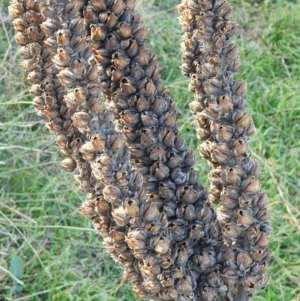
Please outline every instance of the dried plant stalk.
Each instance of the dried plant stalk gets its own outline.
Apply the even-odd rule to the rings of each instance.
[[[99,64],[100,77],[104,87],[104,93],[111,101],[112,106],[115,110],[115,116],[132,153],[132,164],[143,171],[146,189],[153,201],[161,203],[161,208],[168,218],[168,227],[165,233],[161,231],[161,235],[169,240],[171,248],[175,250],[175,263],[179,266],[183,266],[183,275],[188,275],[190,284],[188,289],[179,289],[183,299],[189,300],[189,294],[197,288],[197,294],[201,296],[210,293],[210,287],[214,286],[214,294],[220,294],[224,289],[221,278],[217,277],[219,270],[217,265],[219,229],[215,219],[215,214],[206,201],[206,194],[202,186],[196,183],[196,176],[191,167],[195,161],[191,150],[187,149],[183,139],[178,132],[177,123],[177,116],[174,104],[167,96],[160,79],[156,59],[149,51],[145,43],[146,35],[146,30],[141,23],[141,17],[133,9],[135,1],[91,1],[88,6],[84,8],[83,14],[89,26],[89,31],[94,43],[93,50],[94,56]],[[201,259],[205,255],[208,260],[205,269]],[[212,273],[208,283],[207,274]]]
[[[15,36],[15,40],[20,46],[20,54],[23,59],[21,64],[28,73],[28,80],[32,85],[30,92],[34,95],[33,104],[37,111],[37,115],[45,122],[48,129],[56,135],[56,144],[63,155],[68,157],[61,162],[61,166],[68,172],[72,172],[78,167],[79,176],[83,176],[90,168],[78,152],[78,144],[83,143],[85,138],[73,125],[71,118],[74,112],[67,107],[64,98],[66,91],[64,87],[56,77],[58,70],[55,66],[52,61],[54,54],[51,48],[44,48],[45,35],[40,25],[45,19],[40,10],[38,1],[13,0],[9,8],[9,12],[13,20],[13,26],[18,33]],[[91,185],[88,185],[80,187],[87,192],[91,192]],[[65,1],[61,0],[57,2],[60,6],[65,6]],[[45,31],[51,29],[44,28]]]
[[[226,252],[223,262],[224,278],[228,285],[230,300],[247,300],[267,284],[266,266],[271,257],[271,253],[267,248],[268,241],[267,237],[272,229],[267,221],[266,194],[261,189],[257,178],[260,170],[257,162],[252,159],[247,149],[249,137],[254,131],[254,122],[245,110],[246,102],[244,96],[247,86],[245,80],[233,80],[233,76],[240,66],[240,62],[237,52],[237,46],[230,41],[235,31],[235,24],[227,20],[232,8],[223,0],[214,1],[208,0],[197,1],[191,0],[184,0],[179,7],[180,16],[180,22],[185,33],[182,40],[183,60],[182,71],[184,75],[191,78],[190,89],[195,95],[195,100],[190,105],[190,109],[196,117],[196,128],[198,137],[204,141],[199,148],[200,154],[207,159],[212,170],[208,176],[211,184],[209,200],[222,204],[218,211],[218,219],[221,225]]]

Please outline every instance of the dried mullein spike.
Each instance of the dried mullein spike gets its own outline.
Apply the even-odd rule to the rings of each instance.
[[[144,178],[145,188],[148,192],[148,202],[140,207],[138,212],[136,202],[125,200],[125,211],[139,223],[141,228],[145,227],[150,238],[153,234],[160,233],[151,240],[150,254],[154,252],[160,258],[170,253],[175,264],[183,264],[183,273],[190,274],[191,256],[193,252],[187,252],[185,248],[176,248],[176,243],[184,240],[191,236],[193,245],[199,244],[204,247],[218,245],[219,236],[215,213],[210,208],[210,204],[206,200],[207,196],[205,191],[201,185],[195,183],[195,173],[191,168],[194,163],[194,157],[191,151],[187,149],[184,141],[178,132],[176,111],[173,101],[168,98],[160,80],[156,58],[145,44],[146,30],[142,24],[140,15],[132,9],[134,1],[117,0],[100,5],[91,2],[84,9],[84,15],[87,26],[87,30],[93,42],[94,58],[97,63],[104,94],[109,101],[114,113],[118,126],[122,131],[132,153],[131,163],[142,171]],[[156,299],[161,293],[163,288],[151,282],[138,282],[140,286],[144,286],[145,292],[152,293],[158,288]],[[196,221],[205,224],[202,229],[203,234],[197,235],[191,227]],[[171,207],[172,202],[176,206],[176,201],[182,205],[182,209],[177,212]],[[138,251],[131,246],[137,257],[147,254],[146,250]],[[173,222],[176,215],[183,221],[182,225]],[[182,293],[186,298],[190,293],[190,289],[182,289]],[[162,227],[160,218],[167,219],[167,225]],[[149,199],[151,195],[157,197],[158,201],[154,203],[154,199]],[[205,271],[201,271],[201,278],[205,279]],[[174,288],[179,284],[179,278],[175,281]],[[214,235],[209,234],[210,229],[214,229]],[[145,223],[141,224],[138,214]],[[200,211],[197,215],[195,207]],[[93,11],[93,17],[89,12]],[[120,209],[116,209],[121,215]]]
[[[230,42],[235,30],[235,24],[227,20],[232,9],[225,0],[219,1],[191,1],[183,0],[179,7],[180,17],[180,22],[185,33],[182,40],[183,60],[182,70],[184,75],[191,78],[190,89],[195,95],[195,100],[190,106],[192,113],[196,115],[196,129],[199,136],[204,142],[199,148],[201,155],[209,162],[212,169],[210,176],[211,187],[209,199],[222,205],[218,212],[218,218],[221,223],[226,253],[231,251],[238,254],[238,262],[233,265],[228,260],[223,262],[223,271],[231,296],[231,300],[240,300],[248,298],[259,291],[260,287],[264,287],[266,282],[266,269],[262,268],[258,271],[254,267],[261,264],[263,260],[252,253],[252,249],[261,248],[267,252],[267,236],[270,232],[270,228],[266,219],[267,213],[265,200],[259,204],[258,200],[265,197],[265,193],[262,192],[257,178],[259,171],[257,163],[252,159],[247,151],[248,140],[254,129],[253,121],[245,111],[245,101],[244,97],[247,87],[246,81],[240,80],[234,80],[233,75],[240,66],[236,45]],[[255,235],[249,235],[256,228]],[[202,296],[209,293],[202,291]]]
[[[33,104],[37,111],[37,115],[46,123],[46,127],[57,136],[57,146],[63,154],[68,157],[61,162],[61,165],[66,171],[71,172],[77,168],[79,175],[83,180],[87,181],[87,177],[83,175],[82,165],[83,161],[79,154],[70,147],[73,141],[84,139],[80,133],[75,129],[71,121],[72,111],[67,109],[64,99],[65,90],[56,77],[58,70],[52,62],[54,55],[51,50],[44,47],[45,37],[45,33],[53,35],[57,27],[52,23],[41,23],[46,20],[42,13],[38,2],[21,0],[20,1],[12,0],[9,10],[14,19],[13,23],[15,30],[19,32],[16,35],[16,42],[21,46],[19,51],[23,61],[21,64],[28,73],[28,80],[32,85],[30,92],[34,95]],[[86,182],[81,187],[87,192],[91,192],[91,186]],[[64,5],[65,1],[61,0],[58,5]]]

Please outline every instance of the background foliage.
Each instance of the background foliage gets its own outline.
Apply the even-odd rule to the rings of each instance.
[[[54,139],[45,129],[34,113],[25,74],[19,65],[20,61],[13,38],[13,31],[6,17],[8,0],[0,4],[0,244],[0,300],[43,300],[48,301],[87,300],[116,301],[137,300],[128,284],[121,281],[121,270],[101,249],[101,242],[95,235],[89,220],[79,214],[77,208],[85,198],[71,177],[59,168],[60,156],[54,146]],[[254,118],[257,130],[251,142],[251,150],[254,157],[260,161],[262,172],[260,180],[269,197],[270,220],[274,228],[270,247],[275,254],[269,269],[270,283],[266,290],[253,300],[300,301],[300,246],[299,242],[300,230],[300,104],[299,100],[300,90],[300,5],[299,1],[267,0],[230,0],[235,9],[232,19],[239,23],[237,41],[240,46],[240,55],[244,66],[237,76],[248,80],[248,110]],[[138,8],[144,15],[144,20],[149,29],[149,43],[152,51],[158,55],[162,76],[172,98],[176,100],[180,116],[180,127],[190,146],[195,150],[197,143],[192,125],[193,119],[186,106],[192,97],[187,88],[188,80],[181,76],[179,68],[181,54],[179,50],[181,32],[178,24],[176,6],[179,0],[148,0],[138,2]],[[206,174],[208,170],[206,163],[199,159],[196,168],[199,172],[199,179],[207,185]]]

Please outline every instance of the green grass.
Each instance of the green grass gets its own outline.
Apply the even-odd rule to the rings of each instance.
[[[26,76],[21,68],[16,46],[12,38],[12,28],[1,25],[0,30],[0,300],[60,300],[84,300],[119,301],[138,300],[132,292],[129,284],[121,282],[121,270],[101,249],[101,241],[96,237],[89,221],[78,213],[77,208],[85,198],[71,178],[57,166],[61,158],[54,146],[54,138],[48,134],[36,116],[30,103],[31,97],[27,91]],[[248,110],[254,118],[257,130],[251,142],[252,156],[260,161],[262,170],[260,181],[269,196],[270,219],[274,230],[270,239],[274,257],[269,268],[270,281],[266,290],[254,298],[255,301],[300,301],[300,238],[300,104],[299,100],[300,90],[300,5],[299,1],[253,1],[231,0],[235,10],[232,18],[240,24],[237,42],[240,46],[240,54],[243,66],[237,77],[248,79]],[[199,142],[195,138],[192,123],[193,119],[186,106],[193,96],[187,90],[188,80],[182,77],[179,70],[181,54],[179,50],[181,32],[177,20],[175,5],[180,1],[165,1],[149,0],[140,2],[139,9],[145,15],[144,20],[149,28],[149,44],[158,57],[163,78],[172,98],[176,100],[180,118],[180,128],[189,145],[194,149]],[[22,292],[13,292],[14,282],[9,272],[10,262],[14,256],[20,256],[24,263],[23,288]],[[199,179],[207,185],[207,164],[198,158]]]

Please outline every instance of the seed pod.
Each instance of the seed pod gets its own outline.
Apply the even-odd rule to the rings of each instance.
[[[79,151],[84,159],[88,161],[90,161],[94,159],[95,157],[95,151],[92,143],[91,142],[87,142],[80,147]]]
[[[146,290],[151,293],[154,294],[158,293],[161,289],[161,286],[158,280],[154,278],[149,278],[144,280],[143,284]]]
[[[8,8],[9,14],[12,18],[18,18],[22,16],[23,12],[24,9],[22,4],[17,2],[14,2],[13,4],[12,2]]]
[[[255,276],[249,276],[244,279],[244,284],[246,291],[253,292],[256,290],[257,286],[257,281]]]
[[[261,232],[256,241],[256,245],[260,247],[267,247],[268,243],[268,238],[266,233],[262,232]]]
[[[139,204],[137,199],[135,198],[128,198],[124,201],[124,205],[125,211],[126,213],[129,217],[134,218],[139,215]]]
[[[227,124],[218,124],[218,126],[216,129],[216,138],[218,142],[229,142],[233,136],[234,134],[234,128],[231,126]]]
[[[188,221],[192,221],[195,217],[195,209],[193,205],[189,204],[183,204],[179,207],[177,207],[176,214],[179,218],[182,218]]]
[[[212,154],[211,152],[211,157],[213,160],[214,161],[221,164],[225,164],[228,161],[229,157],[229,150],[227,145],[225,144],[212,144],[212,150],[211,148]]]
[[[242,187],[246,193],[254,194],[258,192],[260,188],[260,186],[258,180],[254,177],[249,177],[243,182]]]
[[[242,155],[245,153],[246,153],[246,147],[247,147],[245,142],[244,139],[240,138],[234,140],[232,145],[234,150],[237,154]]]
[[[112,215],[114,219],[114,220],[118,226],[126,226],[128,223],[128,216],[127,216],[125,211],[122,205],[118,207],[113,209],[112,211]]]
[[[106,200],[113,203],[114,202],[120,200],[122,195],[121,192],[121,190],[116,186],[111,185],[107,185],[103,190],[103,195],[105,199]]]
[[[72,172],[76,169],[77,165],[75,160],[72,158],[67,158],[63,160],[60,164],[62,166],[64,170],[68,172]]]
[[[97,197],[95,201],[96,208],[95,209],[98,213],[102,213],[107,211],[107,210],[111,209],[110,204],[102,197]]]
[[[189,294],[193,291],[194,287],[194,285],[190,276],[184,276],[184,277],[180,279],[177,285],[177,289],[180,293],[185,294]]]
[[[125,240],[130,249],[131,248],[132,250],[138,249],[144,249],[146,244],[147,234],[143,231],[137,230],[136,230],[129,232],[126,236]]]
[[[79,212],[80,210],[82,214],[86,216],[93,216],[95,213],[95,204],[93,204],[93,203],[89,201],[85,201],[81,206],[80,208],[79,206]]]
[[[142,211],[142,215],[144,220],[147,221],[152,221],[156,218],[158,217],[159,213],[158,209],[156,204],[152,202],[148,202],[144,204],[143,204],[141,209]]]
[[[151,239],[150,244],[155,251],[156,253],[160,254],[164,254],[168,252],[170,244],[168,240],[166,238],[162,237],[155,237]]]
[[[89,114],[84,112],[78,112],[74,114],[72,118],[72,121],[75,127],[83,129],[88,129],[90,120],[91,118]]]
[[[240,231],[237,225],[233,223],[228,223],[223,226],[223,231],[224,235],[225,235],[229,238],[233,240],[234,240],[239,236],[240,232]]]
[[[242,96],[246,93],[247,87],[247,82],[242,80],[238,80],[234,82],[231,88],[233,94],[236,94],[238,96]]]
[[[243,266],[245,268],[251,267],[249,266],[251,265],[253,260],[252,259],[250,255],[244,250],[239,250],[238,254],[237,255],[237,265],[239,266]]]
[[[130,282],[136,282],[138,280],[139,276],[138,272],[134,269],[136,268],[126,267],[123,272],[123,279]]]
[[[93,217],[93,222],[94,228],[100,232],[104,237],[108,236],[108,232],[110,224],[110,219],[108,217],[102,216],[98,216],[94,218]]]
[[[138,298],[145,298],[147,295],[147,293],[144,287],[141,283],[138,282],[138,283],[133,284],[132,289],[135,294]]]
[[[124,241],[125,239],[124,229],[121,227],[112,227],[109,233],[112,238],[118,243],[120,243]]]
[[[244,111],[236,111],[234,115],[233,116],[233,120],[237,125],[239,127],[243,128],[247,128],[249,125],[251,121],[251,119],[248,114]]]

